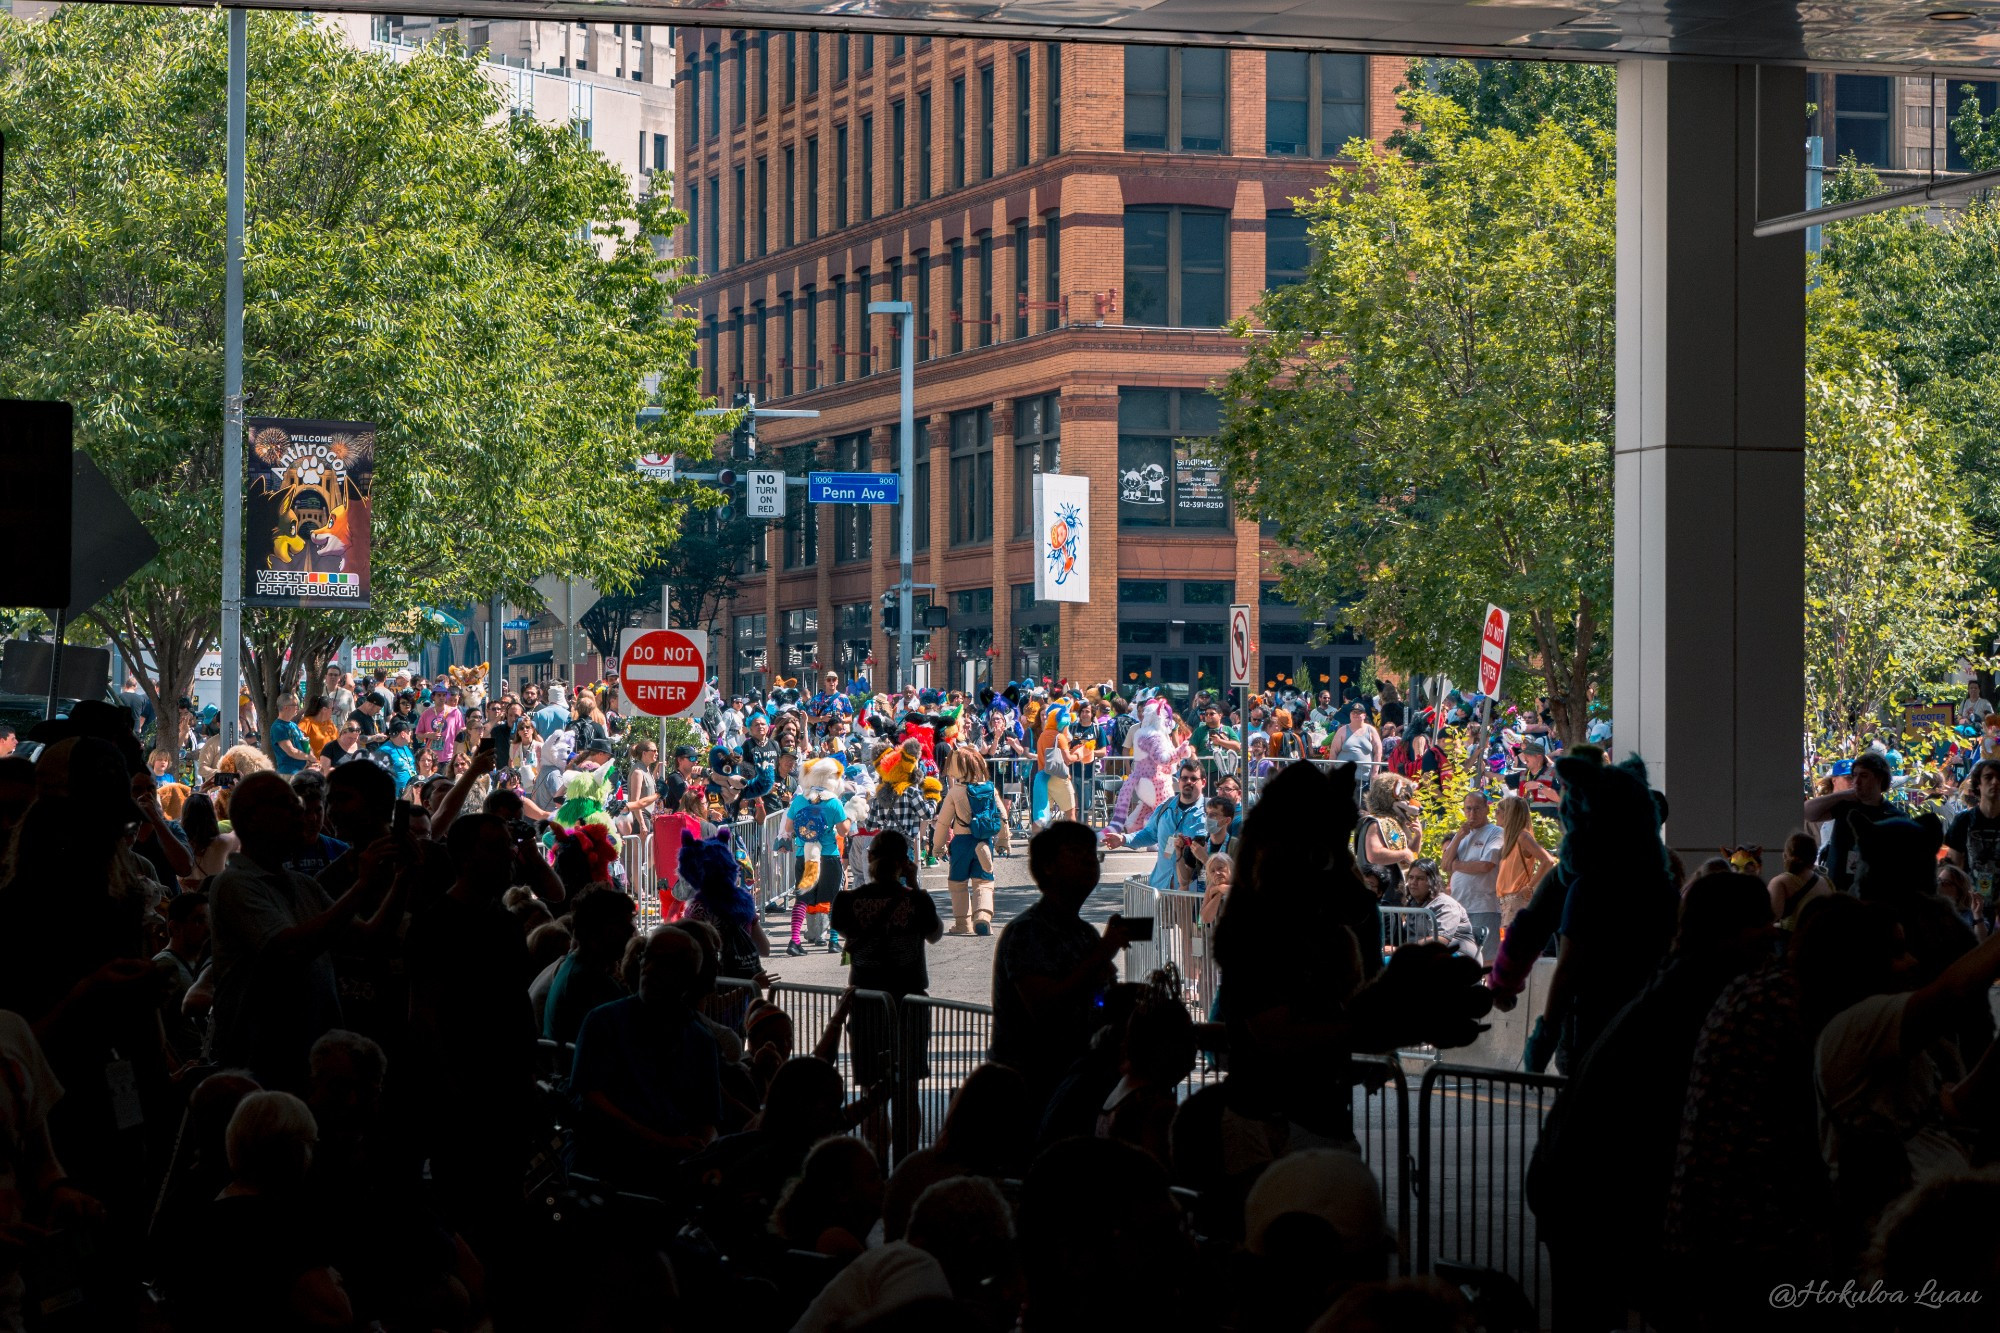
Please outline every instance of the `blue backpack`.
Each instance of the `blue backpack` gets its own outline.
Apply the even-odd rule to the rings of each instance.
[[[966,791],[969,812],[968,827],[970,835],[981,841],[992,841],[1000,834],[1002,821],[991,782],[967,784]]]

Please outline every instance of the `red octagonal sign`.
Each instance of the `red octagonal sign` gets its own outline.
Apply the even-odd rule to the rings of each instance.
[[[1482,624],[1481,645],[1478,669],[1479,692],[1488,697],[1498,696],[1507,649],[1510,614],[1496,606],[1489,604]]]
[[[707,674],[707,634],[700,631],[661,629],[627,629],[621,636],[619,679],[623,696],[635,712],[660,718],[685,716],[700,709]]]

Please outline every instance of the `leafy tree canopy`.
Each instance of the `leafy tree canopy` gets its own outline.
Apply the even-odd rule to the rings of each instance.
[[[1539,120],[1529,131],[1478,124],[1461,102],[1416,82],[1401,95],[1407,121],[1421,127],[1423,160],[1353,151],[1361,165],[1320,190],[1308,204],[1315,257],[1306,281],[1268,294],[1254,322],[1264,329],[1222,393],[1228,405],[1221,446],[1248,513],[1271,520],[1307,558],[1286,573],[1287,594],[1307,605],[1340,606],[1394,668],[1473,679],[1479,617],[1490,600],[1515,613],[1516,669],[1529,668],[1571,735],[1581,733],[1589,687],[1605,682],[1611,586],[1614,217],[1611,130],[1588,121]]]
[[[372,420],[379,428],[372,614],[258,612],[248,618],[252,675],[294,653],[274,684],[294,683],[307,658],[428,606],[525,593],[541,572],[578,573],[609,587],[630,584],[678,519],[684,495],[638,477],[630,462],[641,451],[705,454],[712,432],[698,421],[693,325],[673,303],[678,280],[651,243],[680,222],[661,194],[634,201],[629,181],[572,130],[509,114],[500,88],[475,60],[441,47],[400,63],[349,48],[306,18],[262,13],[250,16],[245,277],[245,410],[247,414]],[[0,261],[0,392],[76,403],[79,441],[121,488],[163,548],[156,562],[98,609],[95,619],[132,658],[145,651],[158,667],[155,702],[182,694],[219,618],[226,38],[222,12],[75,5],[42,22],[0,21],[0,125],[9,146],[5,249]],[[664,426],[635,425],[649,373],[658,373]]]

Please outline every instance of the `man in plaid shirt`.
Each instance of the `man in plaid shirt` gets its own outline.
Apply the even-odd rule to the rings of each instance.
[[[936,815],[938,803],[924,796],[920,781],[912,781],[899,793],[882,800],[880,792],[872,807],[873,823],[878,831],[893,829],[902,833],[909,839],[913,854],[917,848],[924,846],[924,828]]]

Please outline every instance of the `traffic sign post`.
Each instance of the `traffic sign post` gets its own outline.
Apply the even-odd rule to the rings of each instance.
[[[808,475],[808,501],[812,503],[893,505],[900,503],[900,476],[895,473],[853,473],[813,472]]]
[[[1239,713],[1245,724],[1241,734],[1245,742],[1243,754],[1247,755],[1247,722],[1249,710],[1247,698],[1251,680],[1251,663],[1252,653],[1250,621],[1251,607],[1246,604],[1232,604],[1229,609],[1228,630],[1228,684],[1237,694]]]
[[[755,519],[783,519],[786,515],[787,476],[783,471],[751,470],[746,473],[746,516]]]
[[[1489,603],[1482,622],[1478,675],[1479,692],[1488,699],[1497,697],[1501,685],[1508,643],[1509,613]]]
[[[668,454],[643,454],[637,461],[637,469],[641,474],[653,479],[671,483],[676,480],[677,466],[675,456]]]
[[[619,680],[622,695],[634,712],[660,718],[683,717],[699,711],[707,675],[707,636],[704,631],[657,629],[626,629],[621,633]]]
[[[1247,604],[1236,604],[1229,607],[1229,671],[1228,684],[1232,687],[1248,687],[1251,683],[1250,608]]]

